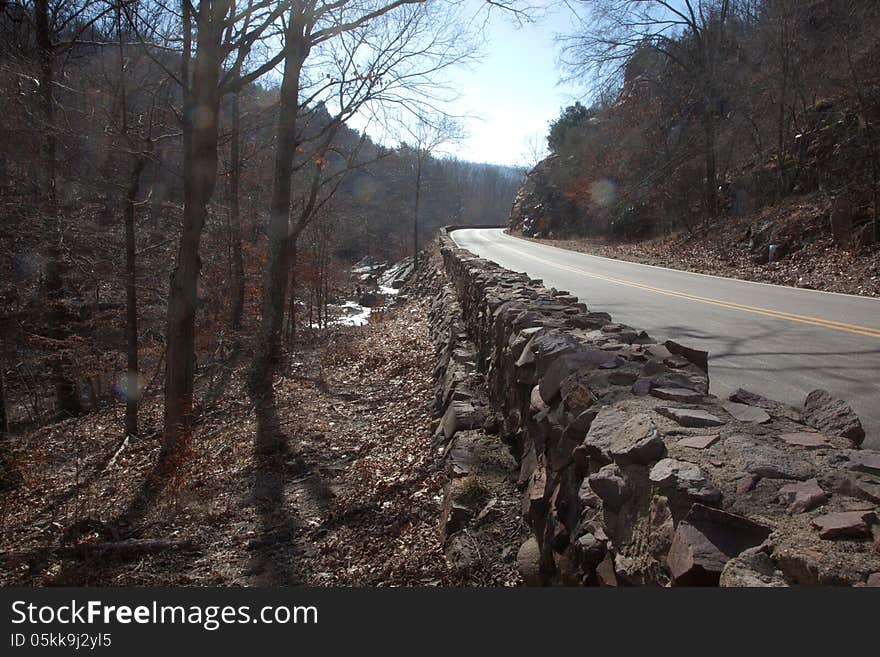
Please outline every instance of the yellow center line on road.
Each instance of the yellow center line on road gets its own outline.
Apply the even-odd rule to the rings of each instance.
[[[506,244],[496,243],[497,246],[513,251],[522,256],[553,267],[595,279],[627,286],[665,295],[726,308],[819,327],[869,337],[880,338],[880,329],[851,324],[742,304],[720,300],[662,288],[627,280],[594,273],[583,269],[562,264],[536,256]]]

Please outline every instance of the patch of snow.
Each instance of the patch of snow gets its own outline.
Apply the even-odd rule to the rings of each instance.
[[[366,325],[369,321],[370,314],[372,309],[366,306],[362,306],[354,302],[350,301],[344,303],[341,308],[344,316],[334,322],[335,324],[349,326],[361,326]]]
[[[398,294],[399,290],[389,286],[379,285],[379,292],[384,295],[394,296]]]

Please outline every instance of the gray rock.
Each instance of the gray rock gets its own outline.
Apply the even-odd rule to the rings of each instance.
[[[763,478],[774,479],[783,479],[804,480],[808,479],[814,475],[814,469],[811,463],[801,458],[790,455],[786,452],[775,448],[758,445],[744,445],[741,450],[741,456],[744,469],[747,473]]]
[[[622,369],[612,372],[608,376],[608,381],[611,385],[622,386],[626,386],[633,385],[639,378],[638,372],[626,369]]]
[[[620,474],[619,468],[615,465],[607,465],[594,474],[589,476],[588,481],[590,487],[602,500],[605,506],[610,510],[616,512],[620,510],[631,494],[626,482]]]
[[[789,585],[785,579],[783,573],[776,568],[773,561],[763,548],[759,547],[750,548],[729,560],[723,569],[720,577],[719,586],[724,587],[746,587],[750,588],[765,587],[788,587]]]
[[[590,485],[589,478],[585,478],[582,482],[578,489],[578,500],[582,508],[589,508],[600,509],[602,506],[602,500],[593,490]]]
[[[523,352],[524,357],[528,351],[533,354],[535,364],[540,374],[546,372],[549,366],[561,355],[576,351],[581,345],[571,334],[555,331],[539,335],[532,340]],[[548,401],[545,395],[544,400]]]
[[[482,412],[478,411],[472,404],[466,401],[451,401],[439,425],[434,437],[434,445],[446,444],[454,436],[457,431],[475,428],[481,426],[485,418]]]
[[[716,504],[721,501],[722,494],[709,480],[707,476],[699,466],[693,463],[665,457],[653,466],[649,474],[649,480],[665,490],[682,493],[692,500],[708,504]]]
[[[596,568],[596,576],[599,586],[608,587],[614,587],[618,586],[615,570],[614,560],[611,553],[607,552],[604,558]]]
[[[481,435],[477,432],[468,431],[458,433],[449,444],[446,451],[446,462],[448,471],[451,476],[456,477],[466,475],[474,471],[476,466],[477,445]]]
[[[742,388],[740,388],[729,397],[730,401],[751,406],[755,406],[770,411],[776,410],[780,407],[779,403],[762,396],[756,393],[751,392]]]
[[[603,464],[610,463],[612,459],[610,452],[612,440],[617,431],[626,422],[626,417],[623,413],[612,407],[608,406],[601,408],[592,422],[589,430],[583,442],[584,449],[589,457]]]
[[[531,414],[536,414],[548,410],[548,406],[540,396],[539,386],[535,385],[532,390],[530,397],[530,401],[529,410]]]
[[[849,462],[846,467],[851,470],[876,475],[880,475],[880,452],[872,450],[847,450],[845,454]]]
[[[609,452],[613,460],[619,465],[638,464],[647,465],[660,459],[666,452],[665,444],[660,433],[649,415],[641,413],[630,417],[615,433],[612,439]]]
[[[868,478],[863,478],[855,476],[845,476],[839,484],[836,490],[846,496],[864,500],[880,505],[880,481]]]
[[[575,546],[581,560],[590,565],[594,566],[601,562],[605,555],[606,549],[605,543],[597,539],[593,533],[587,533],[577,539]]]
[[[701,402],[704,396],[699,392],[685,388],[673,387],[660,387],[649,390],[651,395],[660,399],[670,401],[681,403],[696,403]]]
[[[758,424],[764,423],[770,420],[769,414],[764,410],[760,408],[729,401],[723,404],[723,408],[732,416],[739,421]]]
[[[543,579],[541,571],[541,554],[540,547],[535,537],[532,536],[521,545],[517,554],[517,568],[526,586],[543,586]]]
[[[665,407],[659,407],[654,410],[663,415],[673,420],[682,426],[695,428],[717,426],[725,424],[723,420],[712,414],[700,409]]]
[[[817,389],[808,394],[805,400],[802,415],[807,424],[823,432],[847,438],[856,446],[860,445],[865,437],[865,432],[859,419],[850,406],[841,400],[834,398],[825,390]]]
[[[687,347],[671,340],[667,340],[664,345],[671,354],[682,356],[695,365],[705,373],[708,373],[708,352]]]
[[[576,372],[582,371],[586,372],[597,367],[607,359],[607,354],[599,350],[594,349],[586,351],[576,351],[572,353],[563,353],[559,354],[555,351],[551,351],[547,354],[541,354],[540,359],[556,358],[548,366],[540,381],[539,388],[541,397],[546,403],[551,404],[560,392],[563,381]]]

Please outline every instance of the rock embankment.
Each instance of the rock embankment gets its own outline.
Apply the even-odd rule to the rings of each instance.
[[[463,251],[443,231],[439,244],[451,287],[437,293],[431,312],[439,354],[436,445],[445,446],[447,457],[467,463],[472,430],[496,427],[517,461],[522,516],[531,533],[516,555],[520,572],[526,584],[782,586],[796,584],[862,585],[877,582],[880,565],[880,452],[858,449],[865,433],[846,403],[814,390],[801,412],[741,389],[726,401],[709,394],[707,354],[673,342],[658,343],[642,330],[614,322],[608,313],[593,311],[575,297]],[[455,505],[448,499],[443,522],[454,521]],[[475,381],[487,392],[482,403],[474,393]]]

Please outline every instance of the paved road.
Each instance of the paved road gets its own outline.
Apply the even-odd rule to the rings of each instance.
[[[574,292],[592,310],[608,311],[615,320],[644,329],[655,339],[673,339],[710,353],[710,383],[712,392],[723,398],[739,386],[798,407],[810,390],[824,388],[849,402],[859,415],[867,433],[864,446],[880,450],[880,300],[727,279],[587,255],[511,237],[499,229],[461,229],[451,234],[459,245],[502,266],[543,280],[546,285]]]

